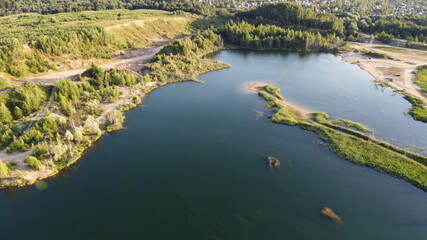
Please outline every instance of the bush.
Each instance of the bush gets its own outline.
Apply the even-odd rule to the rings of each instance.
[[[370,57],[377,58],[389,59],[393,59],[392,57],[385,53],[382,53],[370,50],[362,49],[361,52]]]
[[[280,88],[269,85],[266,85],[265,88],[266,91],[271,94],[275,96],[279,99],[282,100],[284,99],[282,95],[280,95]]]
[[[386,44],[392,43],[391,42],[394,38],[394,36],[390,34],[384,32],[380,32],[382,33],[379,33],[376,37],[378,40]]]
[[[8,168],[7,164],[0,160],[0,177],[3,177],[10,173],[10,169]]]
[[[12,115],[10,111],[6,106],[4,103],[0,103],[0,124],[6,124],[12,121],[13,119]]]
[[[114,111],[110,111],[107,115],[108,124],[107,128],[106,128],[108,132],[115,131],[123,128],[124,117],[122,113],[123,112],[121,112],[117,110],[112,110]]]
[[[43,165],[36,157],[32,156],[27,156],[26,158],[25,156],[24,163],[25,163],[33,168],[33,169],[38,170],[42,169]]]

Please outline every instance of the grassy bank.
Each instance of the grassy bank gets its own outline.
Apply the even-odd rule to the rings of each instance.
[[[427,108],[424,101],[423,100],[408,94],[404,94],[404,98],[412,104],[412,106],[409,111],[409,114],[416,120],[424,122],[427,122]]]
[[[367,56],[370,57],[377,58],[388,59],[393,60],[393,58],[387,54],[386,53],[382,53],[371,50],[363,49],[360,51]]]
[[[427,93],[427,65],[422,65],[424,66],[420,66],[416,69],[418,70],[416,77],[415,83],[419,86],[420,86],[424,93]]]
[[[309,120],[299,117],[297,113],[299,111],[287,105],[282,101],[273,95],[261,90],[259,94],[263,99],[267,101],[267,107],[271,109],[273,113],[270,117],[270,121],[274,123],[294,126],[297,125],[303,129],[317,134],[327,145],[329,149],[341,157],[351,161],[356,164],[369,167],[374,169],[397,177],[409,182],[415,186],[427,191],[427,157],[402,149],[390,144],[371,137],[359,131],[354,130],[354,124],[348,126],[340,121],[329,120],[329,116],[325,113],[314,113]]]

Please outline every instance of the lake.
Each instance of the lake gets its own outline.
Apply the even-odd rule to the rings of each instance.
[[[352,119],[374,128],[376,137],[409,149],[427,146],[427,125],[413,120],[405,114],[410,106],[408,102],[388,89],[374,86],[371,76],[355,65],[342,62],[340,58],[330,54],[305,54],[278,52],[230,51],[216,53],[213,58],[232,64],[232,68],[205,74],[199,77],[205,84],[191,82],[174,84],[158,89],[145,98],[143,105],[126,113],[125,130],[106,135],[89,150],[79,162],[55,177],[46,180],[47,188],[30,187],[0,191],[0,230],[2,239],[65,239],[250,239],[351,239],[425,240],[427,232],[427,194],[403,181],[364,167],[357,166],[328,151],[315,135],[294,127],[269,124],[265,102],[255,94],[247,91],[245,85],[251,82],[265,82],[280,87],[285,98],[295,104],[317,111],[325,111],[331,116]],[[343,224],[335,223],[320,215],[320,209],[325,206],[332,208],[343,220]],[[269,169],[266,158],[269,154],[282,161],[281,168]],[[424,155],[426,150],[417,148]]]

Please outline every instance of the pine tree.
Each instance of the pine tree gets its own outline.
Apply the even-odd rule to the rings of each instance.
[[[23,111],[17,106],[15,106],[13,113],[15,119],[19,119],[23,118],[24,114],[23,116]]]
[[[10,111],[3,102],[2,104],[1,102],[0,107],[0,124],[6,124],[12,121],[13,119],[12,115]]]

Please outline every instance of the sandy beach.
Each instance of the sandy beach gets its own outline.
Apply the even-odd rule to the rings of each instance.
[[[414,84],[416,70],[419,65],[427,65],[427,51],[404,48],[394,47],[387,45],[360,43],[354,43],[352,47],[352,51],[348,51],[341,54],[342,60],[351,63],[356,64],[373,76],[376,82],[385,83],[397,91],[406,93],[417,97],[427,102],[427,95],[422,92],[417,85]],[[360,52],[363,48],[364,49],[387,54],[394,59],[371,58]]]

